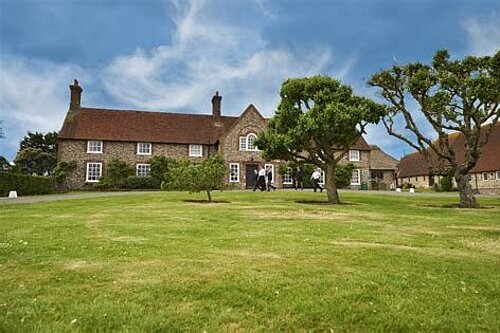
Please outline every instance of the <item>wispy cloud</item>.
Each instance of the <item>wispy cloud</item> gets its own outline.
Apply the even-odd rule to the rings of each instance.
[[[266,2],[268,1],[264,0],[255,0],[259,8],[263,14],[265,16],[273,20],[276,20],[277,18],[278,17],[269,10]]]
[[[0,62],[0,76],[1,80],[0,101],[0,119],[4,121],[3,125],[6,138],[2,140],[2,150],[0,154],[6,154],[5,151],[10,151],[18,146],[19,138],[26,134],[26,130],[37,131],[51,131],[59,128],[61,124],[68,107],[69,92],[63,87],[67,87],[73,77],[77,76],[88,79],[80,67],[72,65],[58,65],[48,62],[14,58],[3,58]]]
[[[480,18],[471,18],[466,20],[465,25],[464,24],[467,34],[470,51],[475,55],[480,56],[491,55],[500,50],[500,12],[494,12],[489,17],[478,19]]]
[[[264,114],[270,115],[276,106],[278,99],[277,91],[282,81],[287,77],[317,74],[330,65],[332,57],[329,49],[325,47],[299,54],[280,48],[274,48],[267,45],[259,30],[233,25],[220,19],[209,15],[209,11],[205,11],[206,1],[195,0],[191,1],[172,1],[177,14],[172,18],[176,24],[171,44],[162,46],[150,51],[138,50],[132,54],[119,57],[108,66],[103,74],[103,83],[109,93],[117,99],[139,108],[150,109],[176,109],[186,108],[203,112],[212,93],[218,89],[228,98],[225,99],[226,113],[238,113],[250,102],[255,103]]]

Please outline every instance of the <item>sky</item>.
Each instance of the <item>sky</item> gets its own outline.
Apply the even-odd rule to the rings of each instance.
[[[376,88],[369,88],[366,83],[372,74],[395,64],[414,62],[430,63],[437,49],[448,49],[455,60],[468,55],[485,56],[500,50],[500,1],[496,0],[249,0],[0,0],[0,124],[5,138],[0,140],[0,154],[13,161],[19,146],[19,142],[28,131],[46,132],[60,129],[69,105],[69,84],[77,78],[83,88],[82,105],[88,107],[193,113],[211,113],[211,96],[218,90],[222,96],[222,115],[238,115],[252,102],[265,117],[272,117],[279,103],[280,84],[287,78],[320,75],[332,76],[353,87],[356,94],[380,100]],[[388,134],[380,123],[369,127],[365,136],[368,143],[377,145],[398,159],[413,150]]]

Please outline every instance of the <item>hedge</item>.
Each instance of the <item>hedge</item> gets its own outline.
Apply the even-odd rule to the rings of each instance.
[[[28,195],[47,194],[53,192],[53,178],[33,176],[8,172],[0,172],[0,196],[5,197],[9,195],[9,191],[17,191],[18,196]]]

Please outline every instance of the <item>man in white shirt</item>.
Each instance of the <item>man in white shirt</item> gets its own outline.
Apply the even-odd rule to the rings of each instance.
[[[318,188],[319,188],[321,193],[323,191],[323,187],[319,184],[321,176],[321,169],[319,168],[312,173],[311,178],[313,180],[314,192],[316,192]]]

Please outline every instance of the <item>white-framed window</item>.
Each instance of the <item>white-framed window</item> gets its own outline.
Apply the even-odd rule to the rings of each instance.
[[[258,149],[255,145],[255,141],[257,138],[256,134],[252,133],[251,133],[246,136],[240,136],[239,141],[239,150],[242,151],[258,151]]]
[[[483,172],[482,175],[482,179],[483,181],[487,181],[488,179],[488,173],[487,172]]]
[[[349,150],[349,161],[360,161],[360,151],[358,150]]]
[[[287,167],[287,171],[283,176],[283,184],[293,184],[292,169],[291,167]]]
[[[139,142],[137,145],[137,154],[140,155],[151,155],[152,145],[151,143],[143,143]]]
[[[496,171],[496,180],[500,180],[500,171]]]
[[[87,163],[86,170],[86,182],[98,182],[100,177],[102,176],[102,163]]]
[[[239,163],[230,163],[229,166],[229,170],[230,172],[229,177],[229,181],[232,182],[239,182],[240,180],[240,176],[239,178],[240,172],[240,167]]]
[[[94,140],[89,140],[87,143],[87,153],[102,153],[103,151],[103,143],[102,141]]]
[[[150,168],[150,164],[137,164],[136,167],[136,175],[140,177],[148,177],[151,170]]]
[[[265,164],[265,166],[266,172],[268,167],[272,168],[271,169],[271,183],[274,183],[275,179],[274,174],[274,165],[272,164]],[[266,182],[267,180],[267,172],[266,173]]]
[[[241,151],[245,151],[247,147],[247,137],[245,136],[240,136],[239,141],[239,150]]]
[[[196,144],[193,144],[189,145],[189,156],[192,157],[202,157],[203,155],[202,145]]]
[[[324,185],[325,183],[325,178],[326,180],[325,174],[326,173],[322,170],[321,169],[319,184]]]
[[[351,185],[359,185],[361,184],[360,173],[360,169],[354,169],[352,170]]]

